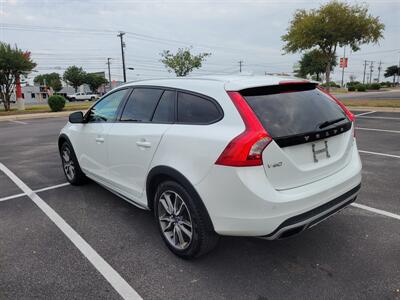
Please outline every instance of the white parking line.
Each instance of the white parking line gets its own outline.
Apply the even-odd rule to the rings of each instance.
[[[351,205],[358,208],[362,209],[382,215],[393,218],[399,220],[400,220],[400,215],[399,215],[382,210],[374,208],[357,203],[352,203]]]
[[[372,154],[374,155],[383,156],[395,158],[400,158],[400,156],[389,154],[375,152],[367,151],[359,150],[360,153]]]
[[[36,190],[33,191],[36,193],[41,192],[58,188],[62,187],[67,186],[70,184],[68,183],[62,183],[64,184],[60,184],[43,188]],[[3,201],[9,200],[21,197],[27,195],[24,193],[19,193],[21,194],[17,194],[1,198],[0,197],[0,202]]]
[[[400,133],[400,131],[392,130],[377,129],[371,128],[356,127],[357,130],[363,130],[376,131],[381,132],[396,133]]]
[[[11,196],[0,198],[0,202],[13,199],[21,197],[27,195],[24,193],[19,193],[21,194],[16,194]]]
[[[9,120],[9,122],[20,124],[27,125],[28,123],[22,121],[14,120]]]
[[[371,112],[366,112],[354,115],[357,117],[370,114],[377,112],[375,111],[369,111]]]
[[[383,117],[375,116],[377,117],[363,116],[358,116],[357,118],[373,119],[382,119],[386,120],[384,119],[391,120],[400,120],[400,118],[394,117]]]
[[[113,287],[121,296],[124,299],[142,299],[138,293],[93,249],[75,230],[42,199],[22,181],[10,170],[0,162],[0,170],[4,172],[49,218],[69,239],[78,249],[92,264]]]
[[[39,189],[34,191],[36,193],[50,190],[66,186],[71,185],[67,182],[65,183],[64,183],[52,186]]]

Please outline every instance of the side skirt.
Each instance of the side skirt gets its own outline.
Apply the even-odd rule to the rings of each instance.
[[[149,208],[145,205],[134,200],[122,194],[118,191],[105,183],[101,181],[97,178],[87,173],[85,175],[101,186],[117,196],[128,202],[133,205],[141,209],[145,210],[149,210]]]

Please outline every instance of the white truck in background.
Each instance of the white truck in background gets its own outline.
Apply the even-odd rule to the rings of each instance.
[[[72,102],[73,101],[83,101],[87,100],[92,101],[96,100],[100,97],[98,96],[100,95],[92,93],[78,92],[79,93],[72,94],[67,96],[67,99]]]

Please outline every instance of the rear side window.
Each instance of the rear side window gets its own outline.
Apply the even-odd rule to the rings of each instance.
[[[242,94],[257,116],[264,127],[273,138],[285,137],[320,131],[323,129],[329,128],[324,122],[336,120],[337,122],[329,126],[342,125],[349,121],[345,114],[338,104],[321,91],[312,86],[306,89],[293,91],[293,87],[287,86],[288,87],[276,89],[272,86],[269,92],[266,88],[260,95],[249,90],[241,92]]]
[[[178,94],[178,123],[195,124],[209,124],[219,120],[222,116],[222,114],[215,103],[208,99],[191,94],[180,92]]]
[[[131,94],[126,104],[121,117],[121,121],[126,121],[147,122],[151,120],[153,113],[160,98],[164,90],[159,89],[139,88],[135,88]]]
[[[156,123],[170,123],[174,122],[175,116],[175,91],[165,91],[162,95],[160,100],[154,113],[154,115],[152,121]]]

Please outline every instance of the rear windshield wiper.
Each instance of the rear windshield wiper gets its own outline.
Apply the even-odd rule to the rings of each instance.
[[[344,117],[340,117],[342,118],[338,118],[333,120],[323,122],[319,124],[318,123],[318,128],[321,129],[329,126],[344,120],[347,118]]]

